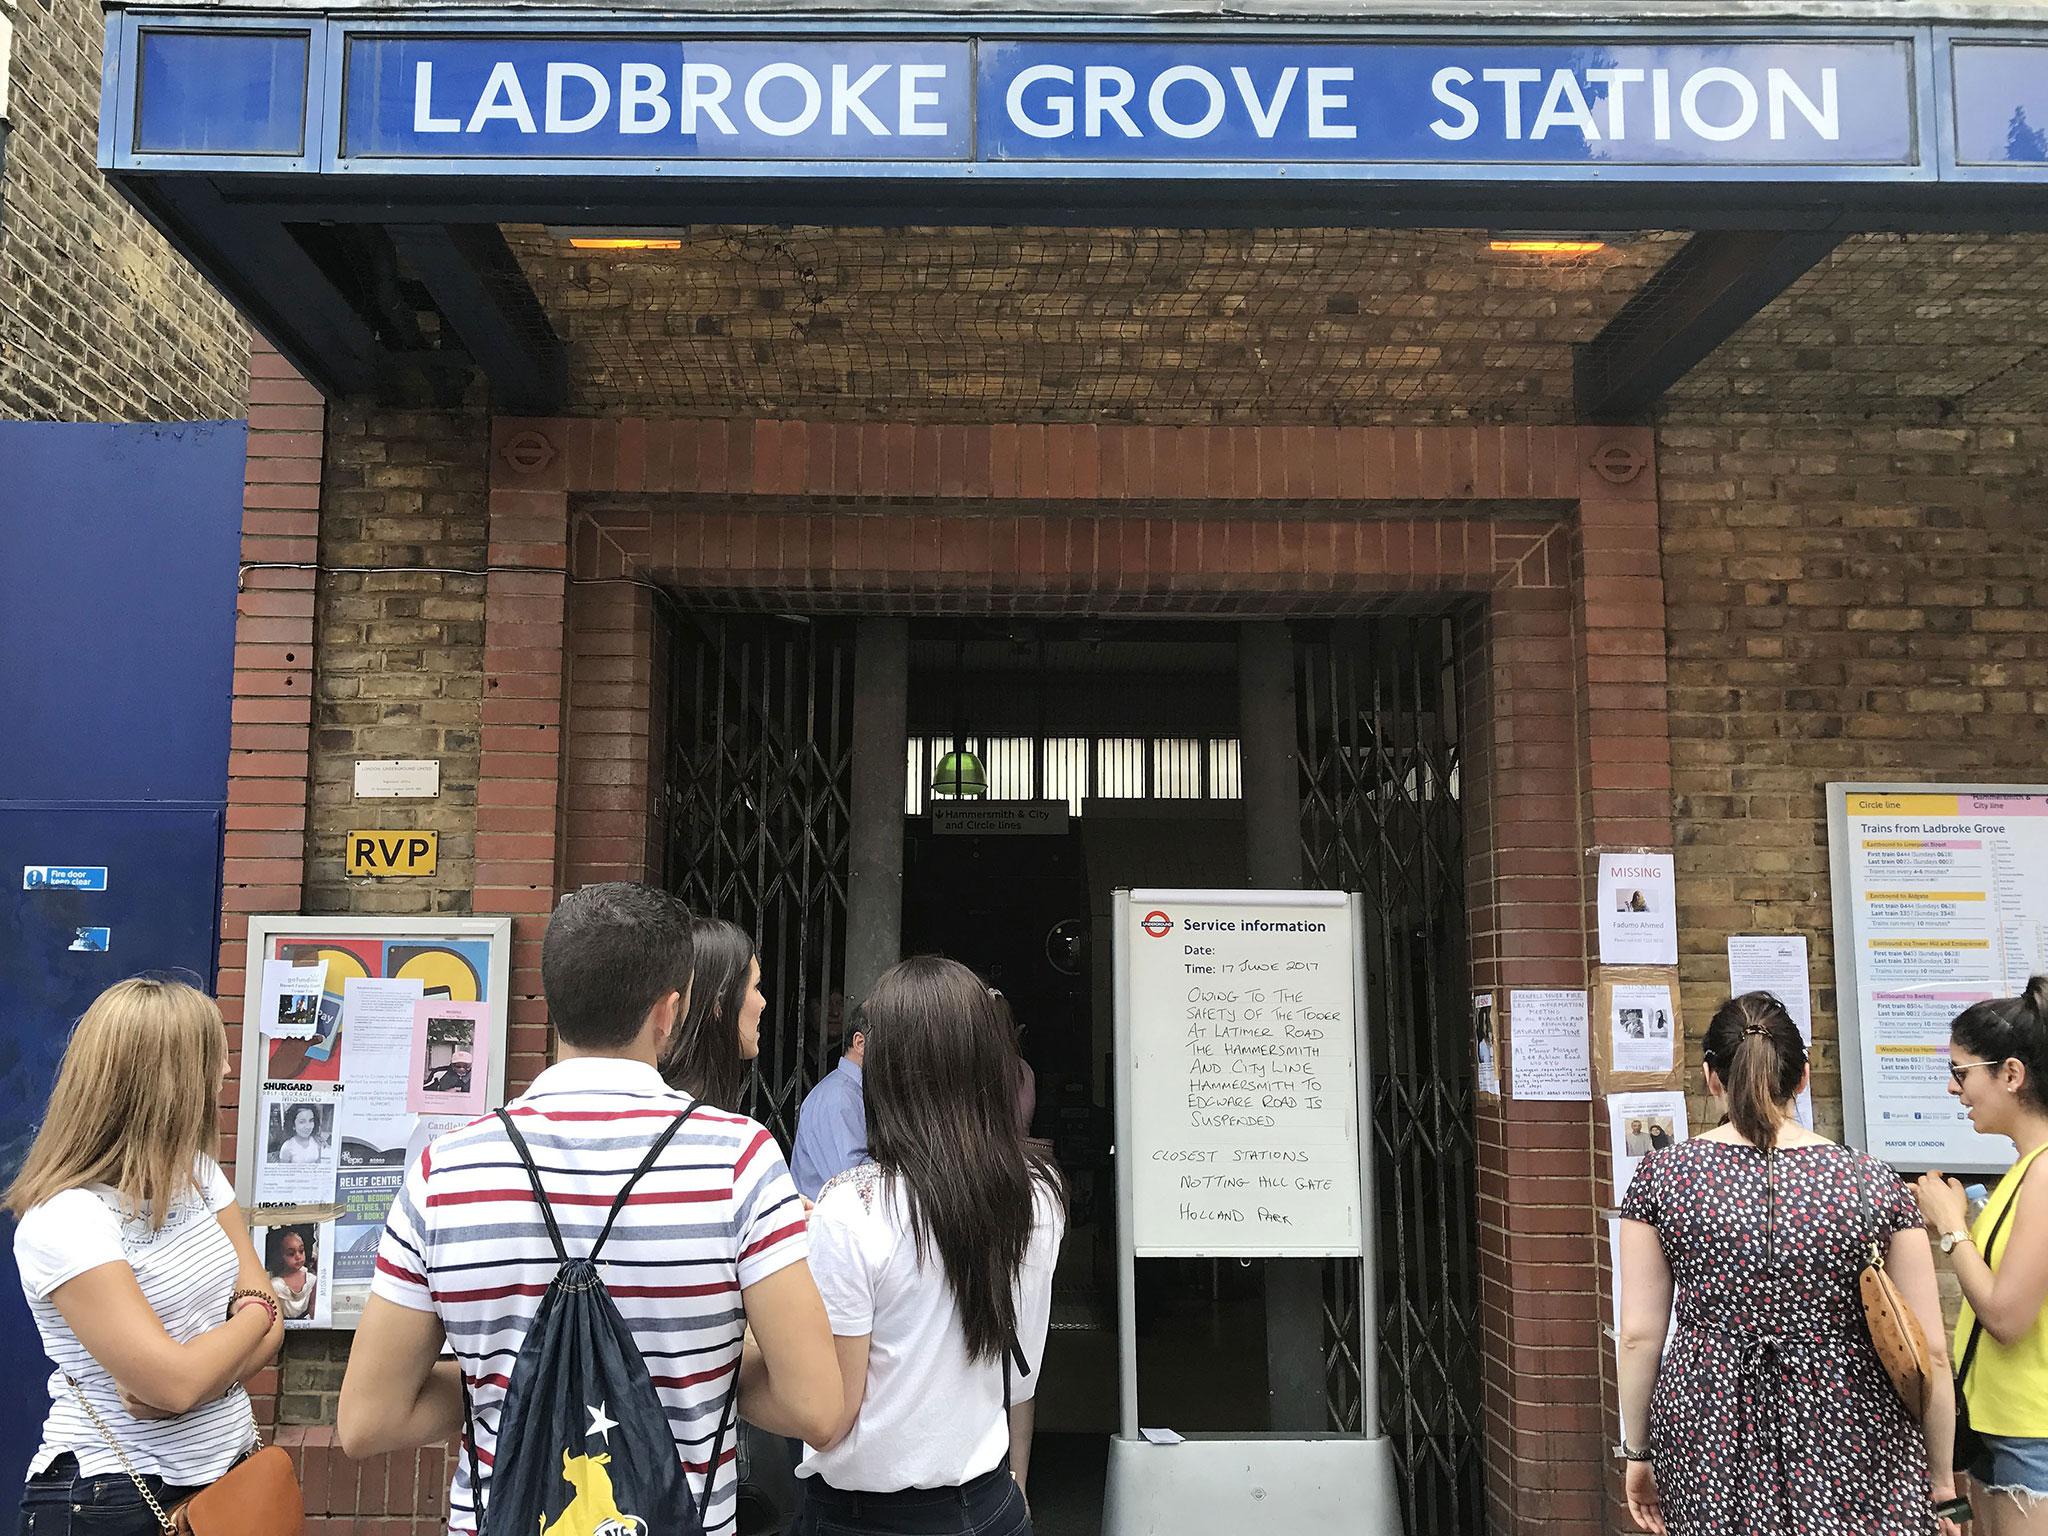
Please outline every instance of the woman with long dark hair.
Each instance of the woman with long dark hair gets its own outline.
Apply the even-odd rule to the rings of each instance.
[[[1781,1003],[1766,992],[1730,999],[1715,1012],[1704,1041],[1705,1087],[1727,1106],[1725,1125],[1645,1155],[1621,1205],[1619,1391],[1628,1506],[1642,1530],[1683,1536],[1932,1536],[1936,1502],[1952,1498],[1953,1395],[1940,1335],[1941,1316],[1931,1249],[1910,1192],[1884,1163],[1821,1138],[1798,1122],[1793,1107],[1809,1076],[1804,1041]],[[1874,1246],[1929,1340],[1933,1367],[1919,1422],[1902,1404],[1875,1349],[1859,1300],[1859,1272]],[[1675,1293],[1677,1329],[1666,1349]]]
[[[1980,1536],[2037,1536],[2048,1531],[2048,1274],[2048,1179],[2035,1169],[2048,1142],[2048,977],[2034,976],[2021,996],[1980,1002],[1964,1010],[1951,1024],[1948,1092],[1960,1100],[1977,1132],[2011,1139],[2018,1155],[1972,1227],[1964,1188],[1937,1172],[1922,1175],[1915,1192],[1930,1231],[1950,1254],[1964,1300],[1954,1339],[1970,1421],[1979,1442],[1968,1466]]]
[[[955,961],[917,956],[883,974],[864,1005],[869,1161],[828,1183],[811,1218],[811,1264],[836,1337],[851,1427],[835,1445],[806,1454],[799,1536],[830,1530],[892,1536],[972,1530],[979,1536],[1027,1536],[1030,1519],[1024,1496],[1034,1395],[1050,1314],[1052,1274],[1066,1215],[1059,1181],[1049,1162],[1020,1140],[1016,1121],[1014,1043],[983,980]]]
[[[695,918],[692,927],[693,979],[686,1013],[665,1042],[658,1066],[669,1086],[711,1107],[733,1113],[742,1112],[748,1062],[759,1055],[761,1021],[765,1008],[758,948],[746,931],[721,918]]]

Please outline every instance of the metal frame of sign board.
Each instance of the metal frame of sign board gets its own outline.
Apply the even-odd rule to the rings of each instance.
[[[491,945],[486,1001],[490,1009],[492,1051],[486,1074],[490,1103],[502,1103],[505,1091],[510,957],[512,930],[511,918],[417,917],[313,917],[294,915],[250,916],[244,953],[245,993],[238,1114],[238,1151],[235,1188],[245,1209],[254,1209],[255,1163],[248,1150],[256,1144],[264,1061],[259,1012],[254,1000],[260,996],[263,959],[275,939],[483,939]]]
[[[1120,1436],[1129,1441],[1140,1436],[1138,1409],[1134,1166],[1128,1153],[1133,1149],[1133,1038],[1130,1009],[1132,994],[1128,932],[1131,913],[1137,904],[1210,904],[1226,902],[1238,905],[1324,904],[1347,907],[1352,924],[1352,986],[1356,1075],[1355,1142],[1359,1160],[1360,1224],[1359,1358],[1361,1375],[1361,1435],[1287,1437],[1379,1440],[1381,1433],[1378,1388],[1377,1318],[1378,1314],[1374,1173],[1370,1127],[1372,1096],[1367,1004],[1362,950],[1363,900],[1355,893],[1121,889],[1113,894],[1114,1044],[1116,1065],[1115,1152],[1117,1187]]]
[[[2004,785],[1915,782],[1897,783],[1832,782],[1826,785],[1829,862],[1834,933],[1834,975],[1845,1142],[1861,1150],[1868,1150],[1869,1138],[1865,1109],[1860,998],[1860,949],[1855,940],[1854,912],[1849,890],[1847,797],[1851,794],[1919,794],[2048,795],[2048,786]],[[2010,1164],[1949,1163],[1946,1173],[2002,1174]]]

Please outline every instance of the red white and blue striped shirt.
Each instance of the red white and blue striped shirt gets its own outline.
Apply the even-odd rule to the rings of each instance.
[[[740,1291],[808,1255],[804,1211],[771,1133],[747,1117],[700,1108],[635,1187],[600,1256],[605,1283],[649,1367],[693,1488],[701,1490],[712,1442],[739,1357],[744,1320]],[[478,1460],[488,1489],[497,1424],[513,1364],[558,1265],[525,1171],[494,1115],[436,1139],[410,1171],[391,1209],[376,1263],[372,1292],[400,1305],[437,1314],[469,1382]],[[549,1067],[510,1108],[530,1149],[570,1256],[588,1253],[618,1192],[664,1125],[688,1104],[649,1065],[615,1058],[578,1058]],[[734,1523],[736,1486],[734,1430],[728,1430],[704,1524],[716,1536]],[[451,1491],[451,1530],[476,1529],[466,1455],[458,1455]]]

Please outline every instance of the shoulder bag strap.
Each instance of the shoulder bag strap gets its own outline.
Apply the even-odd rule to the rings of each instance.
[[[700,1532],[707,1530],[708,1511],[715,1486],[727,1432],[731,1428],[739,1391],[740,1370],[744,1357],[744,1332],[741,1358],[735,1362],[733,1381],[727,1392],[710,1452],[702,1493],[695,1505],[697,1527]],[[685,1482],[687,1493],[687,1476]]]
[[[1973,1306],[1971,1328],[1955,1377],[1959,1388],[1963,1385],[1972,1366],[1982,1331],[1981,1316]],[[1983,1256],[1987,1269],[1991,1266],[1992,1252],[2007,1221],[2011,1217],[2020,1197],[2021,1190],[2016,1185],[2011,1199],[2001,1211],[1986,1239]],[[2033,1168],[2031,1164],[2020,1175],[2020,1183]]]
[[[163,1532],[172,1534],[176,1528],[173,1520],[136,1470],[106,1423],[93,1407],[76,1380],[66,1374],[64,1379],[83,1410],[107,1444],[144,1501]]]

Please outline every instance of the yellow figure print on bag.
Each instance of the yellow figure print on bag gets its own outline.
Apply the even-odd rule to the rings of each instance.
[[[618,1510],[609,1473],[610,1453],[572,1455],[564,1450],[562,1475],[575,1491],[573,1499],[553,1522],[542,1521],[540,1536],[645,1536],[646,1522],[639,1517]]]

